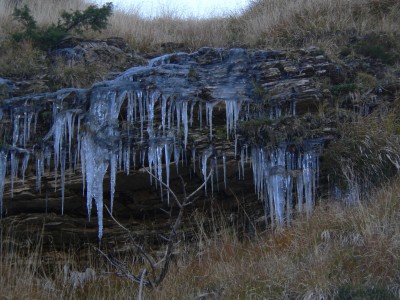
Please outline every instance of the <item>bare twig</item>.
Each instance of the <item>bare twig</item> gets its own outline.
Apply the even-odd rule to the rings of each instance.
[[[158,181],[170,192],[177,203],[180,208],[181,206],[181,204],[178,198],[174,192],[161,180],[160,180],[146,168],[143,169],[151,176]]]
[[[142,292],[143,288],[144,278],[147,272],[147,271],[148,270],[144,269],[141,276],[140,280],[139,289],[138,296],[138,300],[142,300]]]
[[[134,239],[130,230],[125,227],[119,222],[115,218],[111,213],[106,204],[105,207],[113,221],[119,226],[123,229],[128,233],[131,240],[133,244],[139,251],[142,256],[147,260],[151,267],[154,272],[156,268],[156,264],[157,264],[154,259],[145,252],[142,247],[137,244]]]
[[[155,176],[146,168],[143,169],[163,185],[174,198],[179,208],[179,212],[167,237],[161,236],[168,242],[164,256],[157,262],[143,250],[143,248],[137,245],[129,230],[114,218],[107,206],[105,206],[114,222],[123,229],[128,232],[134,246],[138,249],[140,253],[151,266],[151,271],[149,275],[154,279],[145,279],[147,272],[145,268],[139,277],[134,275],[119,262],[106,256],[102,251],[98,249],[99,252],[106,257],[108,261],[124,275],[133,282],[139,283],[139,290],[138,299],[141,299],[143,285],[154,287],[158,286],[164,279],[169,269],[174,247],[177,242],[177,233],[182,221],[185,209],[186,206],[190,204],[189,199],[191,198],[203,188],[210,178],[213,172],[212,169],[203,184],[187,197],[184,179],[180,175],[183,191],[183,201],[180,202],[176,194],[163,182]],[[156,275],[156,270],[161,270],[157,277]]]
[[[126,267],[124,266],[119,262],[114,259],[112,259],[106,254],[98,248],[96,247],[93,248],[98,251],[101,255],[107,259],[110,263],[112,265],[121,272],[123,276],[129,279],[130,281],[140,283],[141,280],[126,269]],[[151,283],[147,281],[142,282],[147,285],[148,285]]]
[[[199,189],[197,189],[187,197],[187,201],[188,200],[191,198],[203,188],[208,181],[211,176],[213,172],[213,171],[212,169],[206,179],[202,185],[197,188]]]

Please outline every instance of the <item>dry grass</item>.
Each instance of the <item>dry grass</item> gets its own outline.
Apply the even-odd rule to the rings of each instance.
[[[223,230],[208,232],[199,225],[196,243],[182,244],[180,253],[176,257],[171,269],[162,285],[154,290],[144,289],[145,299],[198,299],[202,296],[206,299],[317,299],[351,299],[394,299],[400,296],[400,197],[400,179],[396,178],[393,182],[375,193],[361,203],[351,206],[338,201],[326,202],[318,206],[310,219],[300,216],[293,222],[291,227],[272,232],[259,233],[255,238],[241,241],[230,227],[224,226]],[[58,257],[50,271],[41,258],[41,246],[33,246],[23,252],[5,243],[3,234],[0,270],[0,288],[8,298],[23,298],[28,294],[37,299],[52,299],[61,294],[63,298],[86,299],[125,299],[136,297],[138,286],[107,272],[116,271],[93,255],[87,266],[80,268],[74,260],[74,256]],[[87,267],[95,269],[98,278],[89,280],[74,289],[72,281],[65,281],[63,270],[65,264],[70,265],[70,269],[82,272]],[[141,268],[137,263],[129,266],[134,269]],[[133,258],[127,257],[126,262],[131,262]]]
[[[397,41],[400,33],[400,3],[396,0],[298,0],[256,0],[239,14],[202,19],[183,17],[175,10],[166,10],[159,16],[151,19],[142,17],[137,11],[124,12],[116,9],[110,20],[110,26],[101,33],[86,31],[85,38],[104,38],[112,36],[124,37],[131,47],[141,53],[160,53],[165,50],[160,46],[164,43],[171,43],[184,46],[178,47],[192,52],[203,46],[222,47],[288,48],[314,45],[319,46],[334,60],[343,51],[355,52],[354,45],[349,41],[374,33],[378,39]],[[12,79],[40,78],[43,73],[51,74],[50,81],[54,81],[54,85],[47,88],[73,86],[90,86],[98,77],[85,74],[85,70],[71,69],[66,66],[55,69],[46,59],[46,53],[34,49],[28,43],[12,46],[8,38],[10,33],[21,30],[18,23],[11,16],[16,3],[20,6],[27,2],[40,26],[46,26],[57,21],[62,10],[71,10],[84,9],[91,2],[82,0],[63,1],[45,0],[41,1],[11,0],[0,0],[0,76]],[[398,58],[398,46],[386,49],[372,41],[363,51],[379,57],[391,56]],[[32,91],[43,91],[46,87],[40,85]],[[110,70],[96,70],[103,74]]]
[[[309,44],[320,45],[325,49],[337,49],[348,37],[361,36],[372,31],[398,33],[399,11],[399,2],[394,0],[377,1],[373,0],[302,0],[298,1],[290,0],[259,0],[254,2],[242,16],[244,25],[243,33],[250,44],[267,45],[281,45],[301,46]]]
[[[37,75],[43,74],[45,71],[45,58],[43,54],[40,50],[34,48],[30,42],[24,42],[17,45],[11,42],[3,42],[0,46],[0,71],[0,76],[12,78],[23,79]]]
[[[395,183],[373,195],[369,201],[350,207],[336,202],[323,204],[319,206],[310,220],[298,219],[291,227],[275,233],[267,233],[252,241],[240,242],[229,233],[209,239],[208,246],[194,257],[178,262],[174,270],[167,279],[162,288],[150,294],[154,299],[178,298],[186,294],[193,298],[202,294],[214,295],[218,299],[322,299],[349,296],[374,299],[390,299],[391,293],[399,297],[400,287],[399,277],[400,255],[399,243],[400,239],[400,226],[398,222],[400,211],[400,201],[397,195],[400,191],[399,179]]]
[[[362,36],[371,32],[383,32],[393,34],[399,34],[400,3],[396,0],[268,0],[254,0],[240,14],[206,19],[201,19],[182,17],[178,11],[167,9],[158,17],[150,19],[143,18],[137,11],[124,12],[116,10],[111,19],[110,27],[100,35],[88,34],[93,37],[122,36],[136,49],[143,52],[157,50],[160,44],[166,42],[184,43],[189,49],[194,50],[204,46],[212,46],[227,47],[247,45],[251,47],[287,47],[311,45],[318,45],[332,52],[337,52],[342,45],[348,43],[348,39],[355,36]],[[35,17],[41,25],[46,25],[57,21],[59,11],[64,9],[68,10],[83,9],[90,1],[78,0],[69,1],[39,0],[32,1],[0,0],[0,35],[13,31],[15,26],[10,17],[15,2],[21,3],[28,2]]]
[[[370,188],[378,186],[387,181],[398,173],[400,166],[400,149],[399,140],[400,124],[398,98],[397,96],[391,105],[381,103],[380,108],[365,116],[361,116],[353,115],[353,120],[339,124],[337,131],[339,136],[334,140],[330,142],[324,152],[322,165],[323,173],[330,177],[331,182],[335,182],[336,186],[344,191],[349,190],[354,194],[349,193],[349,201],[357,200],[364,193],[369,193]],[[368,97],[363,97],[359,95],[359,97],[353,97],[358,105],[362,107],[362,102],[368,100]]]

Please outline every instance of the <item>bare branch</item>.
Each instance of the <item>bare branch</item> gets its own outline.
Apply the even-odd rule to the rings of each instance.
[[[131,240],[133,244],[139,251],[142,256],[147,260],[151,267],[154,272],[156,268],[156,264],[157,264],[154,259],[145,252],[142,247],[137,244],[134,239],[130,230],[125,227],[119,222],[115,218],[111,213],[107,205],[104,205],[110,216],[114,222],[128,233]]]
[[[105,253],[98,248],[96,247],[93,248],[98,251],[101,255],[107,259],[110,263],[112,265],[123,274],[123,276],[127,278],[131,281],[133,282],[140,283],[141,280],[126,269],[121,263],[114,259],[109,258]],[[151,285],[151,282],[149,281],[144,281],[142,282],[146,285]]]
[[[174,247],[177,241],[177,233],[182,221],[185,207],[190,204],[189,199],[191,198],[203,188],[210,178],[214,170],[211,170],[205,181],[201,186],[188,196],[187,197],[184,179],[180,176],[183,192],[183,201],[181,203],[175,193],[165,183],[150,172],[147,168],[142,168],[154,178],[159,181],[161,185],[165,187],[172,195],[179,207],[179,212],[171,229],[167,237],[160,236],[168,242],[164,256],[157,262],[152,258],[137,244],[132,236],[130,231],[113,217],[108,207],[105,206],[111,217],[117,225],[129,233],[129,235],[134,245],[150,265],[152,270],[151,274],[153,279],[145,280],[145,278],[148,270],[144,269],[140,278],[131,274],[120,262],[112,260],[99,250],[110,262],[114,266],[124,274],[128,278],[132,281],[139,283],[139,290],[138,299],[141,299],[142,289],[143,284],[152,287],[158,286],[164,279],[168,271],[173,252]],[[156,278],[156,269],[160,270],[159,274]]]
[[[180,208],[182,206],[178,198],[174,192],[161,180],[160,180],[146,168],[143,168],[148,174],[158,181],[170,192],[177,203]]]
[[[130,230],[125,227],[119,222],[115,219],[107,205],[104,205],[104,206],[112,219],[117,225],[129,233],[131,233]]]
[[[147,272],[147,271],[148,270],[144,269],[141,276],[140,280],[139,289],[138,296],[138,300],[142,300],[142,292],[143,288],[144,278]]]
[[[203,184],[197,189],[186,198],[188,201],[191,198],[203,188],[208,181],[211,176],[213,172],[213,170],[211,170],[209,174]]]

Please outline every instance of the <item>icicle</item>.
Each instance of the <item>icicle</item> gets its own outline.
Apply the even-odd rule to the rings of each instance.
[[[141,137],[141,139],[139,140],[143,141],[143,131],[145,116],[144,108],[144,104],[143,93],[140,91],[138,91],[137,93],[137,97],[139,109],[140,127]]]
[[[232,130],[231,125],[232,127],[233,120],[232,103],[231,101],[225,101],[226,107],[226,132],[227,140],[229,139],[229,135]]]
[[[13,198],[14,188],[14,181],[17,177],[19,161],[17,157],[16,158],[16,154],[13,150],[11,153],[10,159],[11,169],[11,198]]]
[[[192,154],[193,169],[194,175],[196,172],[196,150],[195,145],[192,145],[192,152],[191,150]]]
[[[274,202],[276,219],[277,223],[281,225],[284,223],[284,207],[285,203],[284,188],[284,184],[283,180],[284,180],[282,176],[277,174],[278,175],[271,175],[270,178],[271,181],[270,186],[271,186],[273,190],[272,190]]]
[[[66,118],[67,117],[68,138],[68,155],[70,174],[72,171],[72,155],[71,151],[72,143],[72,139],[74,131],[75,116],[76,115],[68,111]]]
[[[148,159],[149,171],[152,175],[153,173],[152,169],[154,162],[154,146],[151,145],[148,150]],[[150,176],[150,184],[152,185],[153,178],[154,177]],[[154,175],[156,175],[155,173]]]
[[[224,151],[222,158],[223,158],[223,169],[224,183],[224,187],[226,190],[227,186],[227,177],[226,162],[226,155]]]
[[[182,101],[176,101],[175,103],[176,115],[176,119],[177,124],[176,126],[178,136],[180,134],[181,126],[182,111],[182,107],[183,103]]]
[[[176,165],[177,173],[178,173],[179,162],[180,156],[180,150],[181,148],[177,143],[176,141],[174,144],[174,160]]]
[[[292,201],[293,183],[293,178],[289,174],[286,178],[285,182],[286,184],[286,214],[287,224],[290,225],[290,222],[292,214]]]
[[[132,148],[132,154],[133,168],[135,171],[136,167],[136,149],[134,148]]]
[[[207,185],[206,181],[207,175],[207,156],[208,155],[204,154],[202,156],[202,172],[205,184],[205,195],[207,195]]]
[[[7,159],[7,155],[4,151],[0,151],[0,218],[2,218],[3,212],[3,199],[5,180],[6,173]]]
[[[127,111],[127,120],[126,124],[127,128],[128,138],[130,135],[130,128],[134,121],[134,97],[132,93],[128,93],[127,96],[128,100]]]
[[[62,149],[61,152],[60,160],[61,166],[61,205],[62,203],[61,211],[62,216],[64,212],[64,208],[65,190],[65,179],[66,161],[66,153],[65,149]]]
[[[113,210],[113,206],[115,190],[116,181],[117,165],[117,155],[114,153],[111,154],[110,163],[110,211],[112,215]]]
[[[86,181],[86,154],[84,149],[81,145],[80,151],[81,163],[82,181],[82,190],[83,196],[85,195]],[[88,203],[87,202],[88,214],[89,223],[90,221],[91,203],[90,204],[90,208]],[[82,140],[83,142],[83,138],[82,136]]]
[[[188,122],[187,107],[188,105],[187,101],[183,101],[182,106],[182,121],[184,129],[184,148],[186,149],[187,144],[188,132]]]
[[[23,134],[22,139],[23,137],[23,145],[25,149],[27,141],[28,133],[28,125],[27,114],[28,113],[24,112],[23,125]]]
[[[210,182],[211,184],[211,195],[213,198],[214,192],[214,172],[211,172]],[[212,163],[210,163],[211,165],[211,170],[215,169],[214,168],[212,165]]]
[[[215,156],[214,159],[214,167],[216,178],[217,188],[218,193],[219,191],[219,179],[218,164],[217,156]]]
[[[147,149],[142,149],[140,153],[141,158],[140,156],[141,166],[143,167],[145,166],[146,150]]]
[[[167,97],[163,95],[162,94],[161,109],[162,127],[163,132],[165,132],[166,127],[167,109]]]
[[[77,132],[76,136],[77,144],[75,151],[74,166],[74,170],[78,169],[77,168],[78,162],[80,159],[81,146],[80,131],[81,121],[82,117],[80,116],[78,117],[77,126]]]
[[[312,208],[313,204],[313,179],[312,160],[313,158],[310,153],[305,153],[303,159],[303,179],[305,195],[306,209],[307,216],[309,216],[311,213]]]
[[[38,110],[36,113],[35,111],[34,122],[34,133],[36,133],[37,125],[37,123],[39,112]]]
[[[130,148],[129,143],[130,145],[129,139],[127,143],[127,144],[124,149],[124,167],[126,175],[129,175],[130,173]]]
[[[31,126],[33,115],[32,111],[31,113],[29,113],[28,117],[28,121],[27,126],[28,124],[27,133],[27,143],[30,139],[31,133]]]
[[[43,162],[41,158],[36,160],[36,189],[40,194],[41,192],[41,182],[42,170],[42,166]]]
[[[169,188],[170,184],[170,160],[171,158],[170,147],[168,143],[166,143],[164,147],[165,157],[166,178],[167,192],[167,202],[169,206],[170,194]]]
[[[16,146],[18,141],[19,135],[19,125],[20,115],[15,115],[14,118],[13,135],[13,146]]]
[[[192,101],[191,103],[190,110],[190,121],[189,121],[191,128],[193,124],[193,115],[194,107],[196,103],[197,102]]]
[[[213,112],[213,108],[215,103],[207,102],[206,105],[206,115],[208,118],[208,123],[210,130],[210,140],[212,140],[212,124]]]
[[[118,150],[118,166],[120,171],[122,170],[123,154],[123,149],[122,140],[119,141]]]
[[[167,118],[168,128],[169,131],[172,127],[172,117],[173,113],[172,110],[173,106],[172,103],[172,99],[168,108]]]
[[[101,240],[103,233],[103,180],[108,167],[108,161],[109,155],[106,150],[95,144],[91,136],[87,132],[82,141],[82,160],[85,160],[86,185],[87,187],[87,204],[89,219],[92,206],[92,200],[94,199],[96,204],[98,221],[98,236]]]
[[[225,100],[226,110],[226,127],[227,139],[229,139],[229,137],[230,133],[234,132],[236,139],[236,133],[237,123],[239,119],[239,116],[241,108],[242,101],[232,100]]]
[[[62,150],[63,140],[65,129],[65,118],[60,113],[56,118],[55,122],[53,126],[54,146],[54,181],[55,179],[54,187],[56,191],[57,187],[58,166],[60,163],[60,151]]]
[[[297,198],[298,210],[301,214],[303,210],[303,192],[304,188],[303,179],[303,175],[301,171],[298,171],[296,179],[297,189]]]
[[[148,102],[147,108],[148,116],[148,128],[153,128],[154,114],[155,101],[160,97],[158,96],[160,96],[158,92],[152,92],[147,102]]]
[[[241,153],[241,166],[242,176],[242,180],[244,180],[244,162],[245,160],[244,149],[242,146]]]
[[[203,117],[202,106],[202,102],[199,102],[199,109],[198,107],[199,115],[199,126],[200,130],[202,129],[203,125]]]
[[[29,159],[30,157],[29,153],[25,153],[22,163],[22,183],[24,186],[25,177],[25,173],[28,166]]]
[[[163,147],[161,146],[157,146],[156,150],[157,162],[157,177],[159,181],[161,196],[161,200],[163,200],[163,188],[161,182],[163,181],[162,176],[162,153]]]
[[[204,180],[205,184],[205,195],[207,195],[207,181],[206,183],[207,175],[207,159],[211,156],[212,152],[212,149],[210,145],[210,148],[207,149],[203,152],[202,157],[202,165],[201,167]]]
[[[235,158],[237,155],[237,148],[238,140],[237,135],[235,135],[234,148]]]

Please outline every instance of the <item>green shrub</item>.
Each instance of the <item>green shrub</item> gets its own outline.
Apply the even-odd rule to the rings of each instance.
[[[36,21],[34,19],[28,6],[26,5],[21,8],[15,8],[13,15],[14,19],[20,22],[25,29],[21,32],[13,33],[12,38],[17,42],[25,40],[30,40],[37,47],[43,50],[47,50],[54,47],[70,33],[74,31],[79,34],[82,34],[84,29],[91,29],[95,31],[100,31],[106,28],[108,23],[108,20],[112,13],[113,6],[110,1],[99,8],[95,5],[91,5],[83,11],[65,12],[67,11],[62,12],[61,16],[57,24],[53,24],[45,28],[39,28]]]

